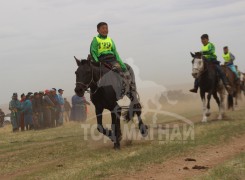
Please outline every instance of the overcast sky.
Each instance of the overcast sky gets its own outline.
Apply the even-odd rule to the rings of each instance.
[[[75,75],[76,65],[73,58],[74,55],[86,59],[93,36],[97,35],[96,26],[99,21],[106,21],[109,25],[109,34],[115,42],[119,53],[122,59],[132,58],[140,70],[141,79],[154,81],[163,85],[184,83],[193,81],[191,74],[191,62],[189,51],[198,51],[201,47],[200,36],[204,33],[209,33],[211,42],[216,45],[217,53],[220,60],[222,59],[222,47],[228,45],[237,59],[237,63],[242,71],[245,71],[245,54],[244,50],[245,38],[245,0],[205,0],[201,1],[191,0],[88,0],[0,0],[0,74],[1,85],[0,104],[8,102],[13,92],[18,93],[41,90],[54,87],[65,89],[65,95],[72,96],[75,82]]]

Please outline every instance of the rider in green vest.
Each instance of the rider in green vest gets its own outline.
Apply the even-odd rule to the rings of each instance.
[[[119,70],[120,69],[125,72],[127,70],[126,66],[121,59],[117,51],[114,41],[109,37],[108,36],[108,27],[107,23],[103,22],[100,22],[97,26],[97,31],[99,34],[95,37],[94,37],[90,47],[90,51],[92,58],[95,62],[104,62],[109,63],[115,68]]]
[[[239,80],[240,78],[239,74],[233,62],[234,62],[235,58],[235,57],[230,51],[229,53],[229,49],[226,45],[223,49],[224,53],[223,56],[224,62],[225,60],[224,64],[230,68],[233,73],[234,71],[234,73],[236,76],[236,80]]]
[[[201,52],[203,56],[203,60],[209,62],[213,62],[211,63],[215,64],[216,70],[217,71],[225,86],[228,91],[229,91],[231,87],[230,86],[226,77],[220,66],[220,62],[218,60],[217,62],[217,57],[215,51],[215,47],[213,43],[209,42],[209,36],[207,34],[203,34],[201,37],[201,41],[203,45]],[[190,92],[197,93],[198,89],[198,79],[195,79],[194,88],[190,90]]]

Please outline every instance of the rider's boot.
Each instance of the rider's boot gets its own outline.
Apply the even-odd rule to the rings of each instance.
[[[189,90],[190,92],[197,93],[198,91],[198,81],[199,80],[195,79],[194,88]]]

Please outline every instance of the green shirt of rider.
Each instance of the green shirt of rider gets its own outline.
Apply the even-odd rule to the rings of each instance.
[[[108,32],[109,32],[107,23],[103,22],[100,22],[97,26],[97,32],[99,33],[98,36],[94,37],[90,47],[90,51],[92,59],[96,62],[98,62],[102,59],[106,59],[104,58],[109,56],[108,55],[111,57],[113,56],[114,57],[116,61],[111,63],[116,66],[121,67],[122,70],[125,71],[127,70],[126,65],[124,64],[117,51],[116,46],[113,40],[109,37],[108,36]]]
[[[202,50],[203,51],[201,51],[205,60],[210,61],[216,61],[217,59],[217,57],[215,51],[215,47],[213,43],[209,42],[209,36],[207,34],[203,34],[201,37],[201,41],[203,45]]]

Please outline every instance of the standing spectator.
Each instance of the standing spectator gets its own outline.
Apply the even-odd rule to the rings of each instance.
[[[33,114],[33,121],[34,129],[40,129],[39,118],[39,114],[41,111],[41,104],[39,102],[39,93],[35,92],[34,95],[32,102]]]
[[[39,92],[39,97],[38,102],[40,105],[39,118],[39,122],[40,128],[43,128],[44,126],[44,120],[43,115],[44,117],[43,113],[44,109],[44,105],[43,100],[44,92],[40,91]]]
[[[58,107],[59,116],[58,125],[63,125],[63,120],[64,106],[64,98],[62,97],[64,90],[63,89],[59,89],[58,92],[59,92],[58,97],[59,109]]]
[[[49,90],[45,90],[45,94],[43,98],[44,116],[44,126],[47,127],[51,127],[51,109],[54,108],[55,105],[54,104],[51,100],[50,97],[50,92]]]
[[[21,131],[24,131],[25,129],[24,117],[24,113],[22,111],[20,114],[20,125]],[[21,107],[22,107],[24,102],[26,98],[25,94],[21,94],[21,98],[20,103],[21,101]]]
[[[68,122],[69,120],[71,110],[71,106],[69,102],[68,102],[66,98],[64,98],[64,112],[65,110],[64,117],[65,121]]]
[[[55,106],[56,104],[55,111],[55,118],[54,119],[57,127],[59,125],[60,111],[59,99],[56,88],[52,88],[53,96],[55,100]]]
[[[87,103],[88,105],[90,104],[86,101],[85,97],[80,97],[76,95],[75,94],[72,98],[72,106],[70,120],[77,121],[85,121],[87,117],[87,111],[86,107]]]
[[[29,100],[32,101],[33,95],[33,93],[32,92],[28,92],[26,96],[29,96]]]
[[[0,110],[0,127],[3,127],[4,120],[5,116],[5,114],[2,110],[1,108]]]
[[[30,95],[27,94],[26,97],[26,99],[23,104],[23,108],[22,112],[24,112],[24,118],[26,129],[27,130],[32,130],[33,128],[33,120],[32,116],[33,114],[32,107],[32,103],[30,99]]]
[[[20,118],[21,104],[19,100],[18,101],[18,97],[17,93],[13,93],[12,99],[9,104],[9,109],[11,112],[11,123],[13,128],[13,132],[17,132],[19,129],[19,122]]]
[[[51,127],[55,127],[58,123],[58,118],[57,114],[59,106],[57,97],[56,97],[57,95],[55,90],[53,89],[51,89],[50,92],[49,97],[51,101],[52,101],[54,105],[51,109]]]
[[[83,98],[83,100],[85,108],[84,119],[85,122],[87,119],[88,109],[87,105],[91,105],[90,104],[86,99],[84,95]]]

